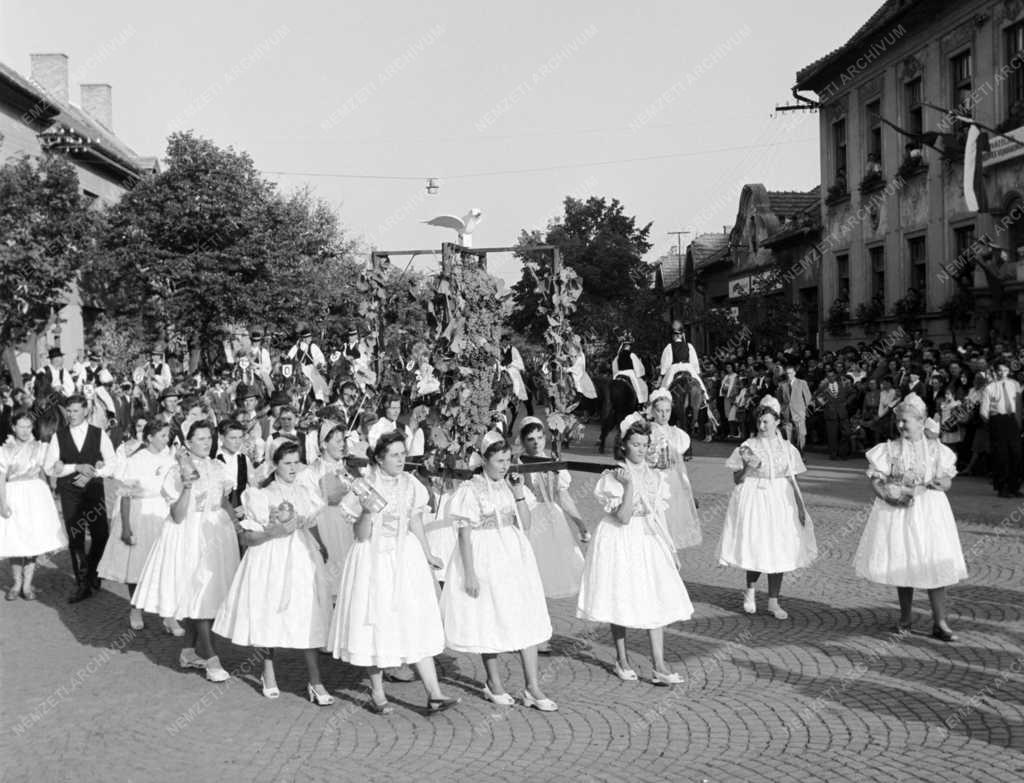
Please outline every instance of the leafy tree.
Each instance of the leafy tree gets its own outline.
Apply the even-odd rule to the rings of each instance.
[[[112,209],[102,244],[104,250],[85,278],[86,289],[122,320],[133,324],[150,340],[179,334],[192,350],[192,368],[210,365],[220,350],[222,331],[232,324],[260,324],[290,334],[299,320],[319,323],[346,310],[342,303],[354,301],[357,269],[350,257],[353,245],[345,238],[332,211],[304,190],[286,197],[260,175],[249,156],[187,133],[176,133],[169,138],[167,170],[140,183]]]
[[[10,159],[0,169],[0,278],[3,290],[0,296],[0,346],[13,346],[44,327],[52,311],[63,306],[88,255],[99,218],[98,214],[89,211],[81,193],[75,169],[60,157],[47,155],[37,159],[22,156]]]
[[[616,199],[590,197],[585,201],[566,196],[563,216],[551,222],[546,231],[520,232],[518,256],[535,264],[537,270],[551,269],[551,254],[547,251],[531,251],[529,247],[541,244],[552,244],[561,247],[565,266],[575,271],[583,286],[572,321],[577,333],[605,336],[622,327],[631,328],[629,306],[636,292],[649,288],[649,269],[642,259],[651,246],[649,239],[651,223],[638,227],[636,218],[625,214],[622,204]],[[538,338],[547,327],[544,319],[538,317],[537,276],[531,268],[525,268],[523,278],[513,287],[515,307],[510,324],[519,331]]]

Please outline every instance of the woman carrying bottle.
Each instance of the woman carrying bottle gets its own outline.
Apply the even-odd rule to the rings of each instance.
[[[491,431],[482,436],[475,458],[482,472],[458,486],[448,509],[458,531],[459,544],[449,566],[441,604],[448,647],[461,652],[481,654],[486,673],[483,695],[497,705],[513,706],[516,700],[506,692],[501,679],[498,655],[504,652],[519,651],[526,685],[522,698],[524,705],[544,711],[556,711],[559,706],[545,695],[540,686],[537,646],[550,638],[552,631],[542,583],[533,550],[527,537],[534,498],[517,474],[509,475],[511,449],[501,434]]]
[[[669,500],[668,485],[660,471],[652,469],[647,462],[650,434],[649,426],[640,413],[632,413],[621,422],[615,449],[620,468],[603,473],[594,491],[605,513],[598,525],[588,551],[577,606],[577,616],[588,621],[609,624],[616,652],[615,675],[624,681],[637,681],[639,677],[630,665],[626,643],[626,628],[648,629],[653,663],[652,684],[668,686],[681,683],[684,679],[668,667],[664,657],[664,627],[674,622],[690,620],[694,609],[678,570],[678,559],[664,517]]]
[[[369,669],[372,693],[371,708],[380,715],[394,712],[383,689],[384,669],[413,663],[427,692],[427,707],[430,712],[444,711],[460,701],[442,694],[433,657],[444,650],[444,632],[430,568],[441,564],[429,551],[421,520],[428,502],[427,491],[419,481],[404,472],[406,449],[404,433],[393,429],[370,443],[371,466],[366,476],[353,482],[352,489],[341,502],[344,511],[354,523],[354,542],[348,551],[337,590],[338,600],[331,618],[327,646],[335,658]]]
[[[735,486],[730,497],[719,548],[719,564],[737,567],[746,570],[746,587],[743,600],[743,610],[750,614],[756,613],[756,584],[762,573],[767,573],[769,592],[768,610],[776,619],[785,620],[789,614],[779,606],[779,599],[784,573],[808,566],[818,556],[813,526],[795,478],[807,470],[796,447],[782,437],[778,429],[781,405],[774,397],[764,396],[757,408],[755,416],[757,435],[747,439],[733,451],[725,464],[733,473]]]
[[[651,466],[662,472],[667,484],[669,500],[665,515],[670,535],[676,548],[682,549],[699,545],[702,540],[700,522],[684,456],[690,447],[690,437],[683,429],[669,424],[673,403],[671,395],[667,390],[659,389],[650,395],[651,425],[651,442],[647,457]]]
[[[954,516],[946,494],[956,473],[956,455],[949,447],[925,435],[926,405],[918,395],[911,393],[894,409],[900,438],[878,444],[867,453],[869,468],[867,473],[876,497],[854,558],[856,573],[872,582],[896,587],[900,609],[896,632],[910,633],[913,617],[913,595],[915,587],[927,590],[933,614],[932,637],[947,642],[956,641],[946,619],[946,587],[968,577]]]
[[[280,696],[274,665],[275,648],[303,650],[308,674],[306,693],[310,701],[322,707],[334,702],[321,681],[317,652],[326,645],[331,602],[324,564],[325,549],[317,531],[318,516],[325,503],[308,485],[295,480],[301,468],[298,444],[283,439],[271,456],[274,469],[270,482],[265,488],[248,487],[241,497],[246,516],[240,521],[238,535],[246,550],[228,593],[217,614],[213,627],[214,632],[241,646],[267,648],[261,678],[263,695],[274,700]]]
[[[186,621],[186,646],[179,655],[180,666],[205,669],[207,679],[218,683],[231,677],[222,666],[211,637],[213,619],[227,594],[239,562],[239,551],[229,494],[235,483],[224,464],[209,457],[213,441],[213,426],[205,420],[192,423],[186,434],[186,447],[179,450],[176,456],[177,463],[165,478],[162,491],[170,506],[170,515],[143,568],[131,603],[142,610]]]

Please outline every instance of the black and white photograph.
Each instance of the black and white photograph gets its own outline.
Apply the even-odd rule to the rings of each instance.
[[[0,782],[262,783],[305,781],[670,783],[1015,782],[1024,777],[1024,0],[885,0],[465,2],[140,3],[0,0]]]

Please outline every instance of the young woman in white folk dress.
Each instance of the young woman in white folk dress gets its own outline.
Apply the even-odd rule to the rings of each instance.
[[[900,615],[896,630],[900,634],[910,632],[913,618],[913,594],[915,588],[927,589],[933,614],[932,637],[948,642],[956,640],[946,619],[946,587],[968,577],[955,520],[946,494],[956,473],[956,455],[950,448],[925,435],[926,405],[921,398],[911,392],[894,411],[900,437],[877,445],[867,452],[868,472],[876,497],[854,559],[856,573],[873,582],[897,587]]]
[[[719,563],[746,570],[746,588],[743,601],[744,612],[756,614],[756,584],[762,573],[767,573],[769,592],[768,611],[778,619],[788,619],[788,613],[780,607],[779,599],[784,573],[808,566],[818,555],[812,520],[807,512],[795,476],[807,471],[799,452],[789,441],[784,440],[778,430],[781,406],[775,398],[766,395],[761,401],[756,413],[757,435],[746,440],[732,452],[725,464],[733,473],[735,486],[731,495],[719,547]]]
[[[650,395],[651,431],[651,443],[648,453],[648,463],[662,472],[668,486],[669,502],[666,512],[666,521],[670,535],[677,549],[683,549],[699,545],[702,540],[701,527],[693,491],[683,455],[690,449],[690,437],[685,431],[668,423],[672,413],[672,396],[667,390],[659,389]]]
[[[322,684],[318,660],[319,650],[326,646],[331,603],[325,568],[326,550],[318,534],[317,523],[324,504],[317,491],[295,479],[301,469],[298,443],[282,439],[275,447],[271,456],[274,472],[265,488],[250,487],[241,495],[245,516],[239,523],[238,536],[246,550],[227,595],[214,620],[213,631],[239,645],[266,649],[261,680],[263,695],[272,699],[280,696],[274,665],[275,648],[303,650],[308,673],[307,697],[321,707],[335,702]]]
[[[383,689],[383,668],[414,664],[426,691],[429,712],[442,712],[460,701],[442,694],[433,657],[444,650],[445,640],[431,569],[441,564],[429,551],[421,520],[428,503],[428,492],[420,482],[405,472],[406,444],[403,432],[394,429],[370,443],[371,466],[363,480],[357,480],[342,502],[342,508],[354,524],[354,541],[347,554],[337,591],[339,598],[332,615],[327,645],[334,657],[369,669],[372,693],[371,708],[380,715],[394,712]]]
[[[441,606],[448,647],[457,651],[482,654],[486,675],[483,695],[497,705],[513,706],[516,700],[504,690],[497,656],[502,652],[520,651],[526,687],[522,695],[524,705],[544,711],[557,711],[558,705],[544,694],[539,683],[537,646],[550,638],[552,632],[543,586],[532,547],[526,535],[531,523],[531,508],[536,501],[519,476],[508,473],[511,462],[511,449],[500,433],[490,431],[482,437],[476,456],[483,471],[460,485],[451,500],[449,512],[458,530],[459,544],[449,566]]]
[[[296,480],[312,489],[326,504],[319,514],[317,529],[327,551],[328,586],[333,598],[348,551],[353,541],[353,526],[340,504],[345,494],[349,491],[354,477],[349,472],[345,463],[347,452],[346,429],[339,422],[327,421],[320,426],[320,455],[301,473]]]
[[[230,677],[217,655],[211,634],[212,622],[227,594],[239,562],[239,551],[229,494],[234,485],[234,478],[223,463],[210,458],[213,438],[212,424],[198,420],[188,428],[185,445],[176,455],[176,465],[166,476],[162,491],[170,506],[170,515],[145,564],[131,603],[142,610],[185,621],[186,643],[179,656],[180,666],[204,669],[208,680],[220,683]]]
[[[36,556],[65,548],[68,544],[67,534],[59,518],[53,496],[41,470],[48,445],[36,440],[33,435],[34,418],[26,411],[15,411],[10,418],[13,433],[0,449],[0,558],[10,558],[14,581],[6,593],[6,600],[15,600],[19,595],[28,600],[35,600],[36,594],[32,585]]]
[[[119,507],[119,513],[112,515],[110,535],[97,572],[101,578],[126,584],[131,600],[150,552],[157,541],[170,513],[169,504],[162,491],[165,480],[176,464],[168,445],[171,425],[164,421],[155,419],[145,423],[140,442],[132,452],[119,452],[118,465],[112,480],[119,484],[116,503]],[[130,611],[129,622],[132,630],[141,630],[144,626],[142,610],[133,606]],[[173,634],[175,627],[180,628],[172,618],[167,618],[173,625],[165,621],[165,628]]]
[[[675,685],[684,679],[669,668],[664,658],[664,627],[674,622],[690,620],[694,609],[678,571],[679,563],[665,520],[665,512],[669,502],[668,485],[662,473],[651,468],[647,462],[647,453],[650,443],[650,429],[642,415],[633,412],[620,425],[615,451],[620,467],[601,475],[594,492],[605,513],[598,525],[588,550],[577,606],[577,617],[594,622],[609,623],[616,650],[615,675],[625,681],[638,681],[638,676],[630,665],[626,643],[626,628],[648,629],[651,644],[653,668],[651,683],[658,685]]]
[[[523,473],[524,483],[538,501],[531,509],[531,523],[527,536],[532,545],[547,598],[565,598],[577,595],[583,570],[584,558],[573,534],[573,527],[583,541],[591,537],[568,490],[572,480],[568,470]],[[520,425],[519,435],[525,457],[551,459],[546,449],[546,438],[542,422],[535,417],[526,417]]]

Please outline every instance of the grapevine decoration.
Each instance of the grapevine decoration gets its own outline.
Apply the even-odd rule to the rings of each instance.
[[[552,443],[557,459],[563,445],[583,438],[583,425],[573,413],[577,405],[575,388],[566,369],[573,364],[572,343],[578,340],[569,318],[577,310],[577,303],[582,293],[582,281],[574,270],[561,264],[560,252],[556,248],[553,264],[542,264],[528,258],[524,259],[524,268],[535,283],[534,291],[538,298],[537,313],[547,319],[547,327],[543,336],[549,352],[548,360],[543,364],[541,374],[548,401],[547,425],[552,434]]]
[[[433,297],[427,305],[428,323],[433,326],[435,342],[431,363],[442,378],[437,424],[431,432],[435,445],[447,452],[451,461],[466,454],[466,449],[490,427],[489,413],[495,394],[496,369],[500,361],[501,306],[498,297],[498,280],[487,273],[479,256],[459,252],[456,245],[444,243],[441,270],[434,282]]]

